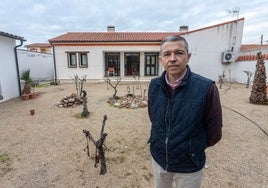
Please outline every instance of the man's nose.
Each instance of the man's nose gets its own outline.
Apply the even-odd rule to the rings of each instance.
[[[175,61],[176,60],[176,56],[175,53],[171,53],[170,57],[170,61]]]

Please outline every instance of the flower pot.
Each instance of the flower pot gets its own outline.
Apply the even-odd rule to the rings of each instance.
[[[34,115],[35,114],[35,110],[33,109],[31,109],[30,112],[31,115]]]
[[[37,93],[30,93],[30,99],[34,99],[37,98]]]
[[[26,100],[30,99],[30,94],[22,94],[21,98],[22,96],[22,100]]]

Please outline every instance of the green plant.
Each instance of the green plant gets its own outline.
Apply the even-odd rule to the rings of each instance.
[[[20,79],[23,80],[24,80],[25,84],[24,82],[24,87],[22,91],[23,94],[27,94],[31,93],[31,89],[32,85],[31,87],[32,82],[32,78],[30,76],[30,69],[26,69],[28,70],[24,70],[21,74],[21,75]]]
[[[1,154],[0,157],[0,164],[4,163],[10,160],[7,154]]]
[[[11,160],[7,154],[0,154],[0,178],[4,177],[5,174],[12,170],[11,164]]]

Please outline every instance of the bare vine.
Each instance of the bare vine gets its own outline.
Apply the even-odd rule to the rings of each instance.
[[[90,157],[89,148],[89,143],[90,141],[94,144],[96,148],[95,153],[95,162],[94,167],[97,168],[98,166],[99,161],[101,161],[101,166],[100,175],[102,175],[106,173],[107,172],[106,165],[105,153],[106,147],[104,144],[106,136],[109,134],[105,133],[104,134],[104,129],[105,123],[107,119],[107,117],[108,116],[104,115],[102,126],[100,134],[100,138],[96,141],[92,136],[90,132],[87,130],[83,130],[84,135],[85,134],[87,141],[87,145],[85,149],[83,150],[87,152],[88,157]]]
[[[81,96],[82,95],[84,83],[86,82],[86,77],[88,76],[84,75],[80,78],[78,78],[80,77],[76,74],[73,79],[75,83],[77,95]]]
[[[121,82],[121,77],[117,77],[115,78],[116,82],[114,86],[112,83],[112,80],[110,78],[106,77],[104,80],[107,84],[111,86],[114,90],[113,98],[116,98],[117,91],[117,87],[120,82]]]

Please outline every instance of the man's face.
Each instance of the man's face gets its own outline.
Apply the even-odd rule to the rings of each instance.
[[[172,42],[167,42],[162,45],[162,50],[160,56],[160,62],[164,68],[167,72],[169,76],[175,77],[179,78],[185,72],[186,66],[189,61],[191,54],[188,54],[186,48],[185,50],[185,45],[183,41],[176,41]]]

